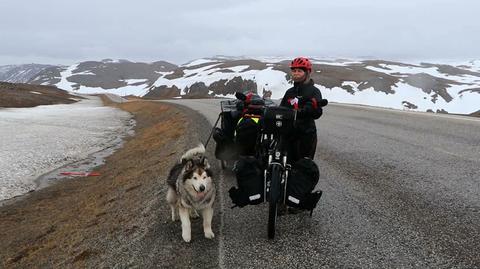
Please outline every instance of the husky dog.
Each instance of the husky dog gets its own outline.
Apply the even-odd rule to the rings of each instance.
[[[180,217],[182,230],[182,236],[185,242],[191,242],[191,229],[190,216],[198,216],[197,210],[202,212],[204,234],[206,238],[210,239],[214,238],[214,234],[212,230],[211,225],[213,214],[213,205],[215,197],[215,186],[212,177],[212,173],[205,155],[205,148],[201,143],[200,145],[187,151],[181,158],[180,162],[175,165],[170,171],[167,181],[168,185],[167,200],[171,208],[171,213],[172,221],[177,220],[177,208]]]

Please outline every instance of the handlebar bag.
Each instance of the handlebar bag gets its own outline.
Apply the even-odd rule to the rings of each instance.
[[[296,112],[292,109],[284,107],[266,107],[264,112],[261,125],[264,133],[279,134],[286,135],[290,133],[293,129],[295,124]]]
[[[238,188],[233,187],[228,191],[233,204],[236,206],[243,207],[247,205],[256,205],[262,203],[264,199],[264,185],[263,170],[259,161],[252,156],[242,156],[235,164],[233,170],[236,176]]]
[[[286,190],[286,204],[289,206],[309,210],[313,210],[316,206],[321,195],[321,192],[312,192],[319,180],[319,170],[317,165],[311,158],[303,158],[294,163],[294,164],[288,178]]]

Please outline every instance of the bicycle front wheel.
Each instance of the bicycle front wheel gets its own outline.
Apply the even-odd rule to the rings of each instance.
[[[277,215],[277,209],[279,198],[281,194],[281,175],[282,171],[280,165],[273,165],[272,167],[270,184],[269,195],[269,207],[268,230],[268,238],[272,240],[275,236],[275,231]]]

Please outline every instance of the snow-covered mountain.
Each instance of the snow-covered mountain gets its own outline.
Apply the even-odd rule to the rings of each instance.
[[[83,62],[71,66],[47,68],[34,77],[29,83],[48,85],[55,85],[62,89],[82,93],[102,93],[107,92],[122,95],[134,95],[152,99],[168,98],[233,97],[234,91],[255,91],[262,95],[267,94],[276,99],[281,98],[286,89],[291,87],[288,64],[290,59],[278,58],[212,57],[200,59],[178,66],[166,62],[144,63],[135,63],[123,60],[117,61],[108,60]],[[312,76],[317,86],[321,89],[323,96],[332,102],[349,103],[410,110],[470,114],[480,111],[480,61],[470,61],[445,64],[413,62],[406,63],[378,60],[336,60],[314,59],[314,72]]]
[[[41,71],[47,68],[52,67],[52,65],[32,64],[24,64],[22,65],[10,65],[0,66],[0,81],[6,82],[19,83],[25,83],[29,81]]]
[[[109,59],[105,59],[101,61],[89,61],[83,62],[70,66],[56,66],[45,69],[29,81],[30,84],[54,85],[61,89],[82,93],[95,93],[114,92],[121,95],[127,95],[131,94],[141,96],[145,94],[145,85],[152,85],[164,72],[168,72],[177,68],[177,66],[167,62],[161,61],[150,63],[144,63],[132,62],[125,60],[114,61]]]

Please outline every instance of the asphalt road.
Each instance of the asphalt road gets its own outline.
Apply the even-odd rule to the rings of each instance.
[[[321,174],[318,186],[325,192],[312,217],[305,214],[281,216],[277,223],[277,234],[274,240],[267,240],[267,207],[263,205],[232,209],[227,190],[236,183],[231,171],[220,171],[219,208],[216,229],[218,248],[218,264],[224,268],[450,268],[480,268],[480,168],[480,119],[455,116],[438,115],[345,105],[331,104],[324,109],[324,115],[317,121],[318,142],[315,160],[319,166]],[[200,112],[213,124],[217,118],[220,108],[218,100],[180,100],[173,102],[182,104]]]

